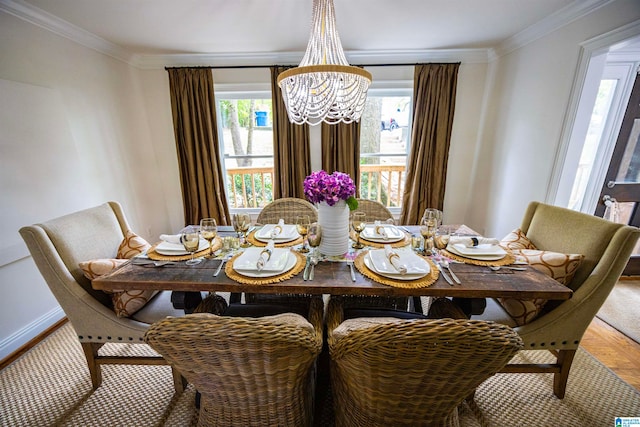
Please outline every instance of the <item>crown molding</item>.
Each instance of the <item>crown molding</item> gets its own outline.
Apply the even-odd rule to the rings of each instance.
[[[616,1],[617,0],[574,0],[572,3],[552,14],[534,24],[500,43],[495,50],[495,58],[505,55],[523,47],[555,31],[560,28],[597,10],[598,9]]]

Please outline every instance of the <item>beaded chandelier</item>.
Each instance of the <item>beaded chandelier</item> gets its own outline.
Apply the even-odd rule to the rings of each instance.
[[[349,123],[359,120],[364,109],[368,89],[372,79],[371,74],[361,68],[348,65],[336,27],[333,0],[314,0],[311,34],[305,54],[298,67],[287,70],[278,75],[277,83],[281,89],[289,119],[292,123],[316,125],[324,121],[329,124],[336,124],[340,122]]]

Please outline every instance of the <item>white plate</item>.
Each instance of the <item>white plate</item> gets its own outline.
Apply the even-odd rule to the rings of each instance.
[[[261,253],[266,249],[262,247],[249,247],[239,257],[234,260],[233,266],[236,271],[253,271],[258,272],[256,265]],[[270,259],[266,262],[262,271],[265,272],[275,272],[280,273],[284,268],[290,255],[290,250],[286,248],[274,248]]]
[[[294,240],[298,238],[299,236],[295,225],[287,224],[282,225],[282,231],[276,236],[272,238],[271,234],[276,224],[267,224],[257,231],[253,236],[258,240],[264,242],[268,242],[269,240],[273,240],[277,242],[286,242]]]
[[[172,256],[188,255],[190,253],[185,250],[183,245],[179,244],[171,243],[163,241],[156,246],[155,251],[156,252],[163,255]],[[209,242],[203,239],[200,239],[198,251],[206,250],[209,246]]]
[[[430,270],[429,264],[410,250],[397,250],[396,252],[400,258],[400,262],[406,265],[407,269],[407,274],[427,274]],[[376,272],[380,273],[395,274],[400,274],[393,266],[386,256],[384,249],[370,250],[369,255]]]
[[[455,244],[457,245],[448,245],[446,249],[454,254],[471,259],[491,261],[504,258],[507,254],[505,250],[496,245],[479,245],[477,248],[482,248],[479,251],[474,251],[474,248],[467,248],[463,245]],[[482,246],[492,247],[492,249],[480,247]]]
[[[370,252],[364,258],[364,262],[366,267],[380,275],[389,278],[396,280],[406,280],[404,281],[416,280],[426,276],[427,273],[415,274],[408,274],[402,275],[398,273],[389,273],[377,271],[373,264],[373,262],[370,257]],[[429,267],[427,263],[427,268]]]
[[[395,226],[394,225],[382,224],[380,226],[384,227],[385,231],[387,235],[387,240],[381,235],[376,232],[376,225],[371,224],[366,226],[364,230],[361,233],[361,237],[365,239],[373,242],[386,243],[391,243],[399,241],[404,238],[404,233]]]
[[[271,260],[274,260],[273,256],[277,256],[276,251],[284,253],[286,256],[284,264],[280,270],[267,270],[267,266],[271,263],[267,261],[267,263],[262,271],[258,271],[255,266],[258,258],[254,256],[252,259],[253,263],[253,267],[246,269],[238,268],[236,264],[242,257],[242,255],[235,260],[233,264],[233,269],[237,272],[244,276],[257,278],[264,277],[270,277],[285,273],[290,270],[296,265],[297,257],[293,254],[291,254],[289,250],[285,248],[276,248],[272,256]],[[248,248],[247,251],[251,249],[258,249],[262,250],[262,248]]]

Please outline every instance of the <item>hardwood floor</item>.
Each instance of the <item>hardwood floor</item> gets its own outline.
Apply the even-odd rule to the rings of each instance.
[[[640,345],[619,332],[608,324],[596,317],[590,325],[582,339],[581,346],[588,352],[613,371],[625,381],[640,391]]]

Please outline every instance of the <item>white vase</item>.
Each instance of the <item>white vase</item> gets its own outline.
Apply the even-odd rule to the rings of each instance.
[[[340,201],[333,206],[329,206],[325,201],[318,204],[318,222],[322,228],[322,237],[319,248],[320,252],[325,255],[332,256],[341,256],[347,253],[349,248],[349,215],[350,211],[345,201]]]

